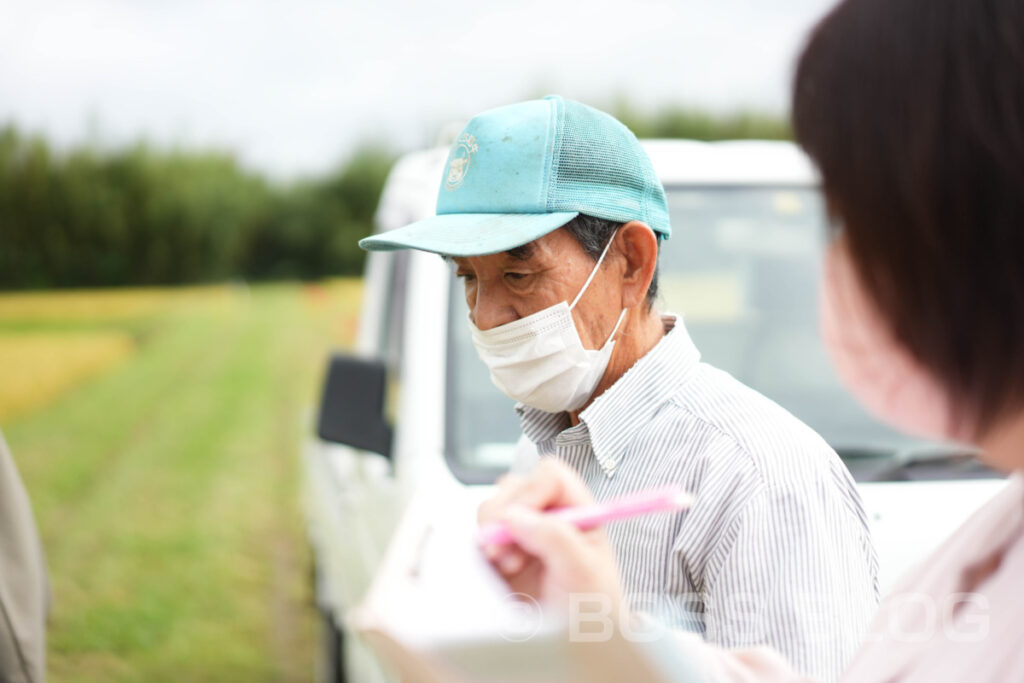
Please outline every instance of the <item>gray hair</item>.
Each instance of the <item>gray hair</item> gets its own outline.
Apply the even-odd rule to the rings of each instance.
[[[585,252],[592,260],[597,261],[609,240],[615,233],[624,224],[599,218],[584,214],[580,214],[563,226],[576,240]],[[649,311],[652,307],[658,291],[658,268],[657,263],[646,296]],[[658,244],[660,257],[660,238]]]

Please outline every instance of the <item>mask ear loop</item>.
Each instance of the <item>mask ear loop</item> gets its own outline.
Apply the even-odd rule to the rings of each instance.
[[[582,288],[569,307],[570,312],[573,309],[583,295],[598,271],[617,233],[617,229],[609,239],[593,269],[584,284]],[[605,343],[606,346],[613,339],[624,319],[628,309],[623,308],[611,333]]]
[[[605,343],[606,346],[615,336],[625,317],[628,309],[623,308],[621,312],[617,322],[611,333]]]
[[[608,241],[597,262],[580,291],[569,306],[570,311],[574,308],[589,286],[599,269],[617,233],[617,229]]]

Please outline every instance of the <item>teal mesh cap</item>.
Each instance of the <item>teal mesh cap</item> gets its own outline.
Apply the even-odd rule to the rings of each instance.
[[[643,221],[664,239],[671,234],[665,193],[644,150],[632,132],[613,117],[588,106],[554,96],[486,111],[473,118],[452,145],[438,192],[436,216],[361,240],[359,246],[368,250],[418,249],[453,256],[472,256],[506,251],[534,240],[567,223],[581,213],[616,222]]]

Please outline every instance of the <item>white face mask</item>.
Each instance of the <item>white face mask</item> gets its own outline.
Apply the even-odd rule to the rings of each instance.
[[[623,309],[614,328],[600,350],[585,349],[581,341],[571,313],[596,274],[614,238],[613,234],[587,280],[571,305],[564,301],[513,322],[481,332],[470,319],[469,326],[478,355],[489,369],[493,383],[512,399],[537,409],[549,412],[573,411],[583,406],[593,393],[606,369],[614,347],[613,339],[627,312]]]

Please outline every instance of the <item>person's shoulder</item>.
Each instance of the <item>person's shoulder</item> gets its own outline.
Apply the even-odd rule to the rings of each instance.
[[[45,670],[45,631],[49,600],[49,588],[43,551],[27,493],[18,473],[16,465],[0,433],[0,548],[4,548],[0,556],[0,613],[9,616],[7,620],[0,619],[0,680],[41,681]]]
[[[840,461],[834,451],[820,435],[776,402],[742,383],[726,372],[705,363],[700,363],[687,382],[678,387],[670,401],[678,419],[704,425],[704,430],[718,434],[717,445],[732,444],[734,458],[748,461],[750,468],[770,487],[784,486],[799,477],[828,475]]]

